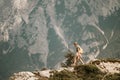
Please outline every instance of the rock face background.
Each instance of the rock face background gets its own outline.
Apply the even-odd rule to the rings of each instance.
[[[64,59],[65,52],[69,49],[71,49],[71,51],[74,51],[73,42],[76,41],[80,44],[84,51],[83,58],[84,61],[87,62],[96,58],[120,58],[120,25],[120,1],[118,0],[73,0],[20,0],[0,0],[0,55],[0,80],[4,80],[13,73],[16,72],[23,70],[31,70],[38,69],[43,67],[47,67],[50,68],[55,66]]]

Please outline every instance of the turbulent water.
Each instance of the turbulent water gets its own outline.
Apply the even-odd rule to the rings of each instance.
[[[91,60],[98,58],[120,58],[120,25],[120,0],[0,0],[0,55],[0,80],[2,80],[6,78],[13,73],[18,71],[25,70],[30,70],[39,69],[43,67],[47,67],[50,68],[56,66],[58,62],[60,62],[64,60],[64,56],[68,50],[75,51],[74,49],[73,42],[77,41],[80,44],[84,51],[83,58],[84,62],[88,62]]]

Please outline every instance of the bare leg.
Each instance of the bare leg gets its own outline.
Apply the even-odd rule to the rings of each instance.
[[[78,61],[79,59],[81,63],[84,64],[84,63],[81,57],[81,53],[78,57]]]
[[[80,57],[80,61],[83,65],[85,63],[83,61]]]
[[[77,56],[74,57],[74,61],[73,65],[76,65],[77,60]]]

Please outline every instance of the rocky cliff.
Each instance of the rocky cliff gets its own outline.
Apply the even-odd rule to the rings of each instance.
[[[27,71],[17,72],[19,73],[15,73],[8,79],[13,80],[97,80],[95,79],[100,80],[120,80],[120,60],[106,59],[108,60],[95,60],[83,65],[80,65],[82,64],[72,67],[62,67],[58,69],[52,69],[40,70],[31,72]]]

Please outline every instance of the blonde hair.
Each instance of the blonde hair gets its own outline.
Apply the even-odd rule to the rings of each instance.
[[[78,43],[76,42],[72,43],[75,45],[78,45]]]

